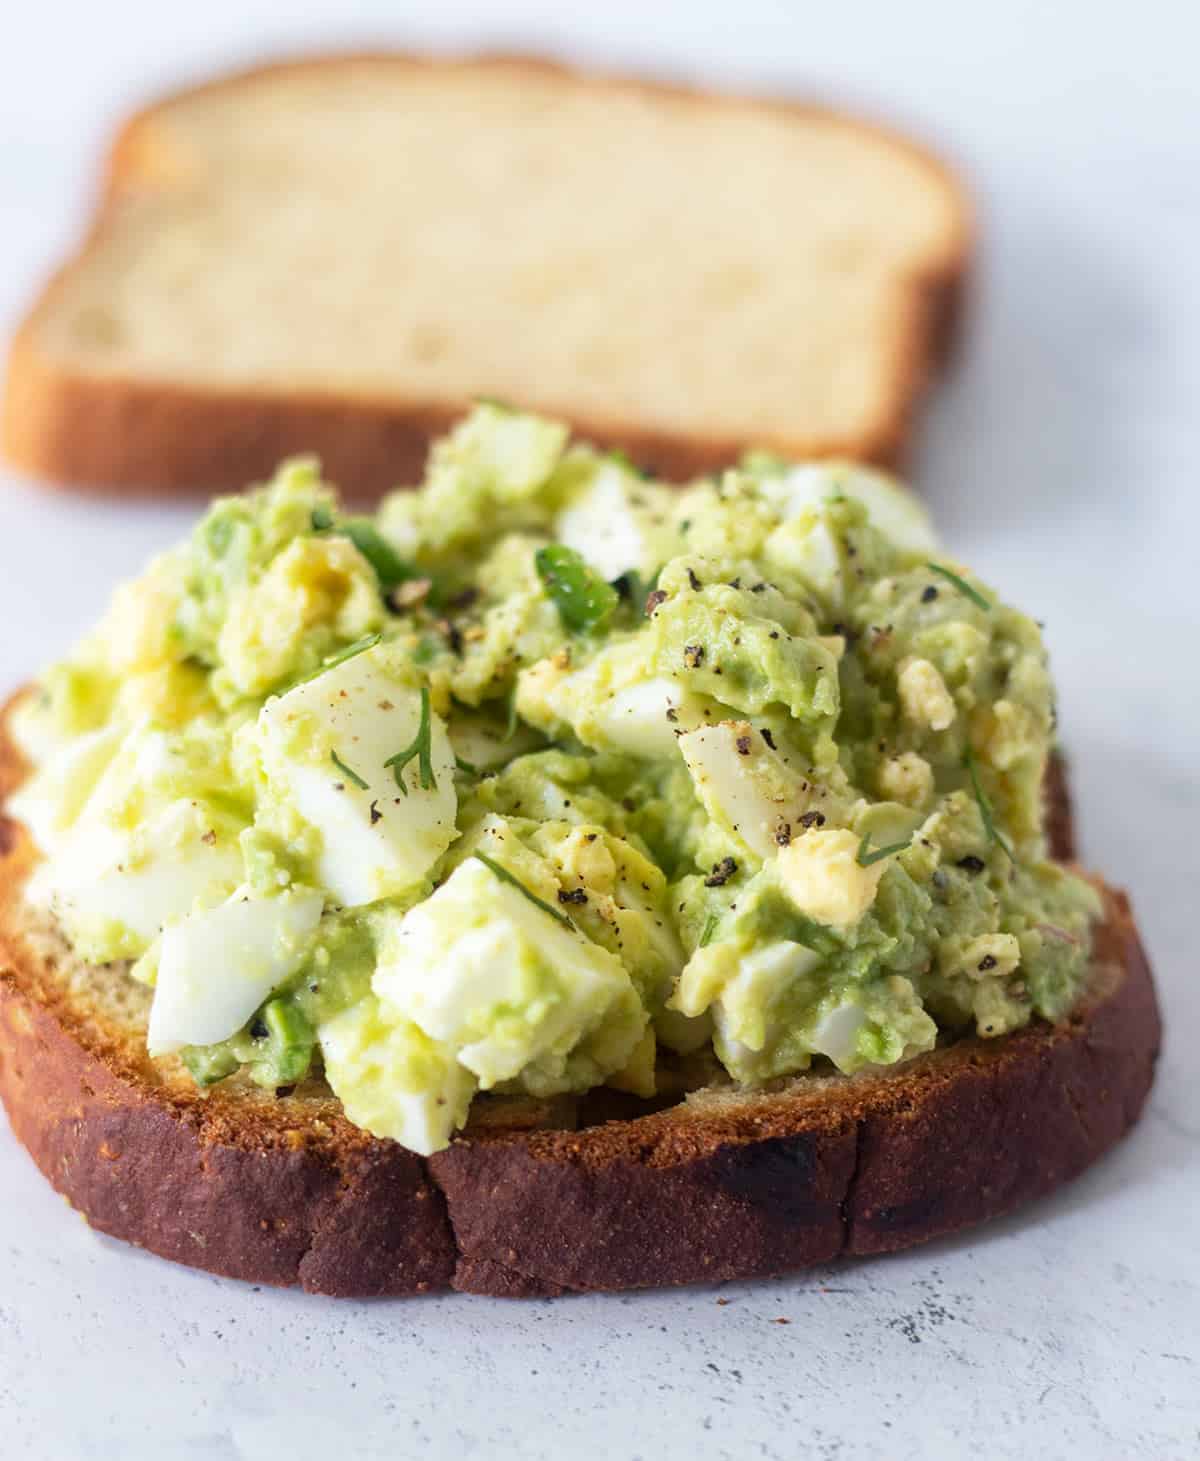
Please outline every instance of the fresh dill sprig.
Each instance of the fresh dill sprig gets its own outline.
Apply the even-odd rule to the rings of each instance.
[[[380,643],[383,635],[379,632],[374,632],[363,637],[324,659],[318,667],[293,683],[293,687],[310,682],[329,670],[344,663]]]
[[[573,930],[574,925],[568,916],[536,895],[528,888],[508,869],[485,854],[477,850],[473,854],[475,858],[485,865],[499,880],[515,888],[532,904],[548,914],[558,922]]]
[[[516,693],[515,688],[510,695],[507,710],[506,726],[505,733],[502,739],[504,743],[510,742],[518,730],[519,720],[516,699]]]
[[[336,751],[331,750],[330,754],[332,762],[345,777],[358,788],[364,790],[368,789],[368,783],[356,772],[340,758]]]
[[[1007,840],[996,826],[992,806],[981,785],[974,755],[972,748],[968,745],[964,751],[963,764],[968,773],[974,798],[977,804],[988,840],[998,844],[1011,861],[1015,861],[1015,856]]]
[[[874,849],[869,849],[869,835],[864,835],[860,843],[856,856],[857,863],[863,867],[868,867],[892,855],[900,852],[910,847],[912,841],[911,837],[902,842],[898,842]]]
[[[431,737],[432,725],[429,687],[422,687],[420,691],[420,722],[413,740],[409,745],[385,761],[384,766],[393,769],[396,783],[403,795],[408,796],[408,788],[401,774],[412,760],[417,759],[420,787],[424,790],[436,790],[437,784],[432,765],[431,748]]]
[[[976,589],[959,575],[953,571],[939,564],[928,562],[926,567],[944,578],[954,585],[957,590],[983,610],[990,611],[991,603]]]

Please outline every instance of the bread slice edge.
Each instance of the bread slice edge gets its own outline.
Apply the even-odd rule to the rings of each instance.
[[[231,488],[269,475],[281,458],[302,449],[320,455],[327,473],[352,498],[372,498],[396,486],[419,479],[430,440],[444,432],[470,403],[466,400],[375,398],[338,393],[231,390],[113,374],[95,375],[48,356],[37,345],[39,324],[53,309],[66,279],[86,262],[123,190],[153,166],[153,149],[145,140],[159,110],[186,96],[242,86],[265,74],[365,60],[393,60],[397,65],[527,69],[577,77],[583,84],[616,86],[663,94],[728,99],[728,94],[670,82],[584,71],[538,58],[501,54],[429,58],[399,53],[315,57],[260,66],[185,89],[138,112],[122,127],[110,153],[96,211],[80,247],[47,284],[12,339],[0,422],[0,446],[14,468],[55,485],[128,493],[199,492]],[[957,179],[936,156],[898,132],[833,110],[793,100],[735,97],[772,111],[828,117],[919,160],[956,202],[956,226],[921,268],[897,279],[892,337],[885,345],[895,383],[887,409],[860,433],[750,442],[800,458],[850,457],[894,469],[902,466],[920,396],[957,338],[974,235],[972,211]],[[619,447],[666,479],[682,480],[731,465],[748,443],[740,438],[654,431],[633,422],[602,418],[549,396],[522,406],[569,418],[577,434],[602,446]]]

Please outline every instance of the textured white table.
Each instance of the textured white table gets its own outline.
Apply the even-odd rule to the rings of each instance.
[[[1195,1211],[1200,1200],[1200,1112],[1192,1070],[1200,1029],[1196,955],[1200,822],[1197,580],[1200,576],[1200,109],[1193,62],[1200,33],[1191,4],[958,5],[608,4],[575,15],[559,4],[444,6],[421,34],[443,40],[537,42],[581,55],[802,87],[905,117],[960,156],[981,193],[986,243],[976,312],[961,369],[935,409],[919,467],[949,542],[1049,623],[1087,858],[1134,892],[1170,1019],[1169,1042],[1147,1119],[1120,1151],[1057,1198],[973,1234],[908,1254],[757,1286],[517,1305],[469,1298],[338,1305],[195,1275],[97,1237],[55,1197],[0,1128],[0,1451],[5,1457],[326,1461],[326,1457],[783,1458],[1180,1458],[1200,1456],[1200,1298]],[[11,320],[46,263],[77,227],[103,127],[145,89],[218,62],[326,38],[404,37],[388,4],[294,4],[80,5],[59,0],[7,15],[0,69],[0,321]],[[13,684],[66,644],[99,610],[112,580],[184,529],[186,511],[57,499],[7,479],[0,494],[0,683]]]

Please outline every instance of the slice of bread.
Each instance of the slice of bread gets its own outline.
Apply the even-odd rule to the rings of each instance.
[[[15,1132],[53,1185],[98,1228],[181,1262],[254,1282],[293,1285],[332,1295],[395,1295],[443,1287],[512,1297],[775,1275],[849,1255],[899,1249],[1008,1211],[1077,1175],[1136,1122],[1152,1079],[1161,1032],[1154,988],[1126,899],[1108,891],[1088,990],[1069,1020],[1037,1024],[998,1040],[961,1039],[891,1070],[851,1077],[806,1075],[757,1093],[713,1083],[665,1106],[601,1091],[578,1101],[479,1101],[465,1136],[428,1160],[350,1125],[327,1088],[316,1079],[278,1096],[233,1078],[202,1094],[175,1062],[148,1060],[144,1039],[148,994],[119,967],[88,967],[24,910],[19,889],[35,854],[18,824],[0,820],[0,1092]],[[22,773],[14,752],[0,751],[0,790],[11,789]]]
[[[85,244],[39,299],[13,344],[4,409],[4,448],[17,467],[50,479],[132,489],[240,486],[294,451],[319,452],[331,477],[358,496],[418,478],[430,437],[445,430],[471,398],[486,394],[567,419],[591,439],[623,448],[667,477],[683,478],[733,462],[748,442],[798,457],[846,456],[895,465],[905,443],[915,402],[948,341],[970,245],[970,211],[959,185],[936,161],[899,136],[825,110],[589,75],[521,59],[430,60],[380,55],[278,65],[177,94],[133,118],[117,139],[98,216]]]

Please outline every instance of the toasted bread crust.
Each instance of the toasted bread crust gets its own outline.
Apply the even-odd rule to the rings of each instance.
[[[225,489],[268,476],[280,459],[298,451],[317,452],[329,476],[351,497],[370,498],[398,485],[419,480],[430,441],[449,427],[470,402],[192,388],[148,380],[88,375],[46,358],[36,346],[37,324],[54,305],[60,287],[108,224],[108,210],[124,185],[155,165],[146,133],[158,107],[152,106],[129,120],[114,144],[95,221],[77,256],[52,279],[18,331],[11,348],[0,433],[4,451],[15,467],[55,483],[131,493]],[[902,464],[915,409],[932,373],[946,360],[958,329],[973,234],[968,206],[956,181],[935,158],[901,137],[856,119],[844,123],[906,150],[946,184],[959,201],[957,235],[898,289],[890,409],[857,436],[757,442],[795,457],[849,457],[893,468]],[[581,437],[621,449],[668,480],[684,480],[735,462],[746,444],[741,438],[652,432],[632,423],[565,410],[551,402],[527,404],[568,416]],[[396,54],[396,64],[503,67],[577,74],[585,82],[702,98],[708,94],[668,83],[585,75],[540,59],[490,55],[449,63]],[[250,70],[196,89],[208,91],[241,86],[267,71],[339,64],[356,57],[333,56]],[[820,110],[794,102],[761,100],[762,108],[805,114]]]
[[[1107,891],[1089,996],[1062,1025],[1037,1023],[1001,1040],[964,1039],[882,1075],[801,1080],[773,1094],[702,1093],[669,1110],[574,1131],[479,1126],[429,1160],[353,1127],[334,1101],[285,1096],[250,1103],[216,1089],[209,1095],[166,1081],[141,1047],[107,1028],[20,932],[20,890],[34,854],[21,827],[0,821],[0,1090],[15,1134],[53,1185],[99,1229],[169,1258],[224,1275],[334,1295],[400,1295],[441,1288],[516,1297],[783,1274],[845,1254],[878,1253],[909,1246],[1006,1212],[1075,1176],[1112,1146],[1137,1119],[1151,1083],[1161,1032],[1153,983],[1125,896]],[[22,774],[12,748],[0,747],[0,793]]]
[[[110,1055],[83,1041],[58,1011],[45,1006],[20,988],[10,969],[11,947],[5,947],[6,968],[0,976],[0,1091],[14,1131],[49,1180],[95,1228],[180,1262],[257,1283],[297,1285],[314,1292],[367,1295],[419,1292],[444,1286],[453,1274],[456,1256],[442,1201],[419,1158],[392,1143],[309,1141],[310,1132],[250,1129],[247,1141],[214,1138],[197,1111],[171,1103]]]
[[[1073,862],[1077,856],[1073,810],[1065,754],[1059,749],[1054,749],[1047,762],[1043,782],[1043,804],[1046,841],[1052,857],[1061,862]]]

